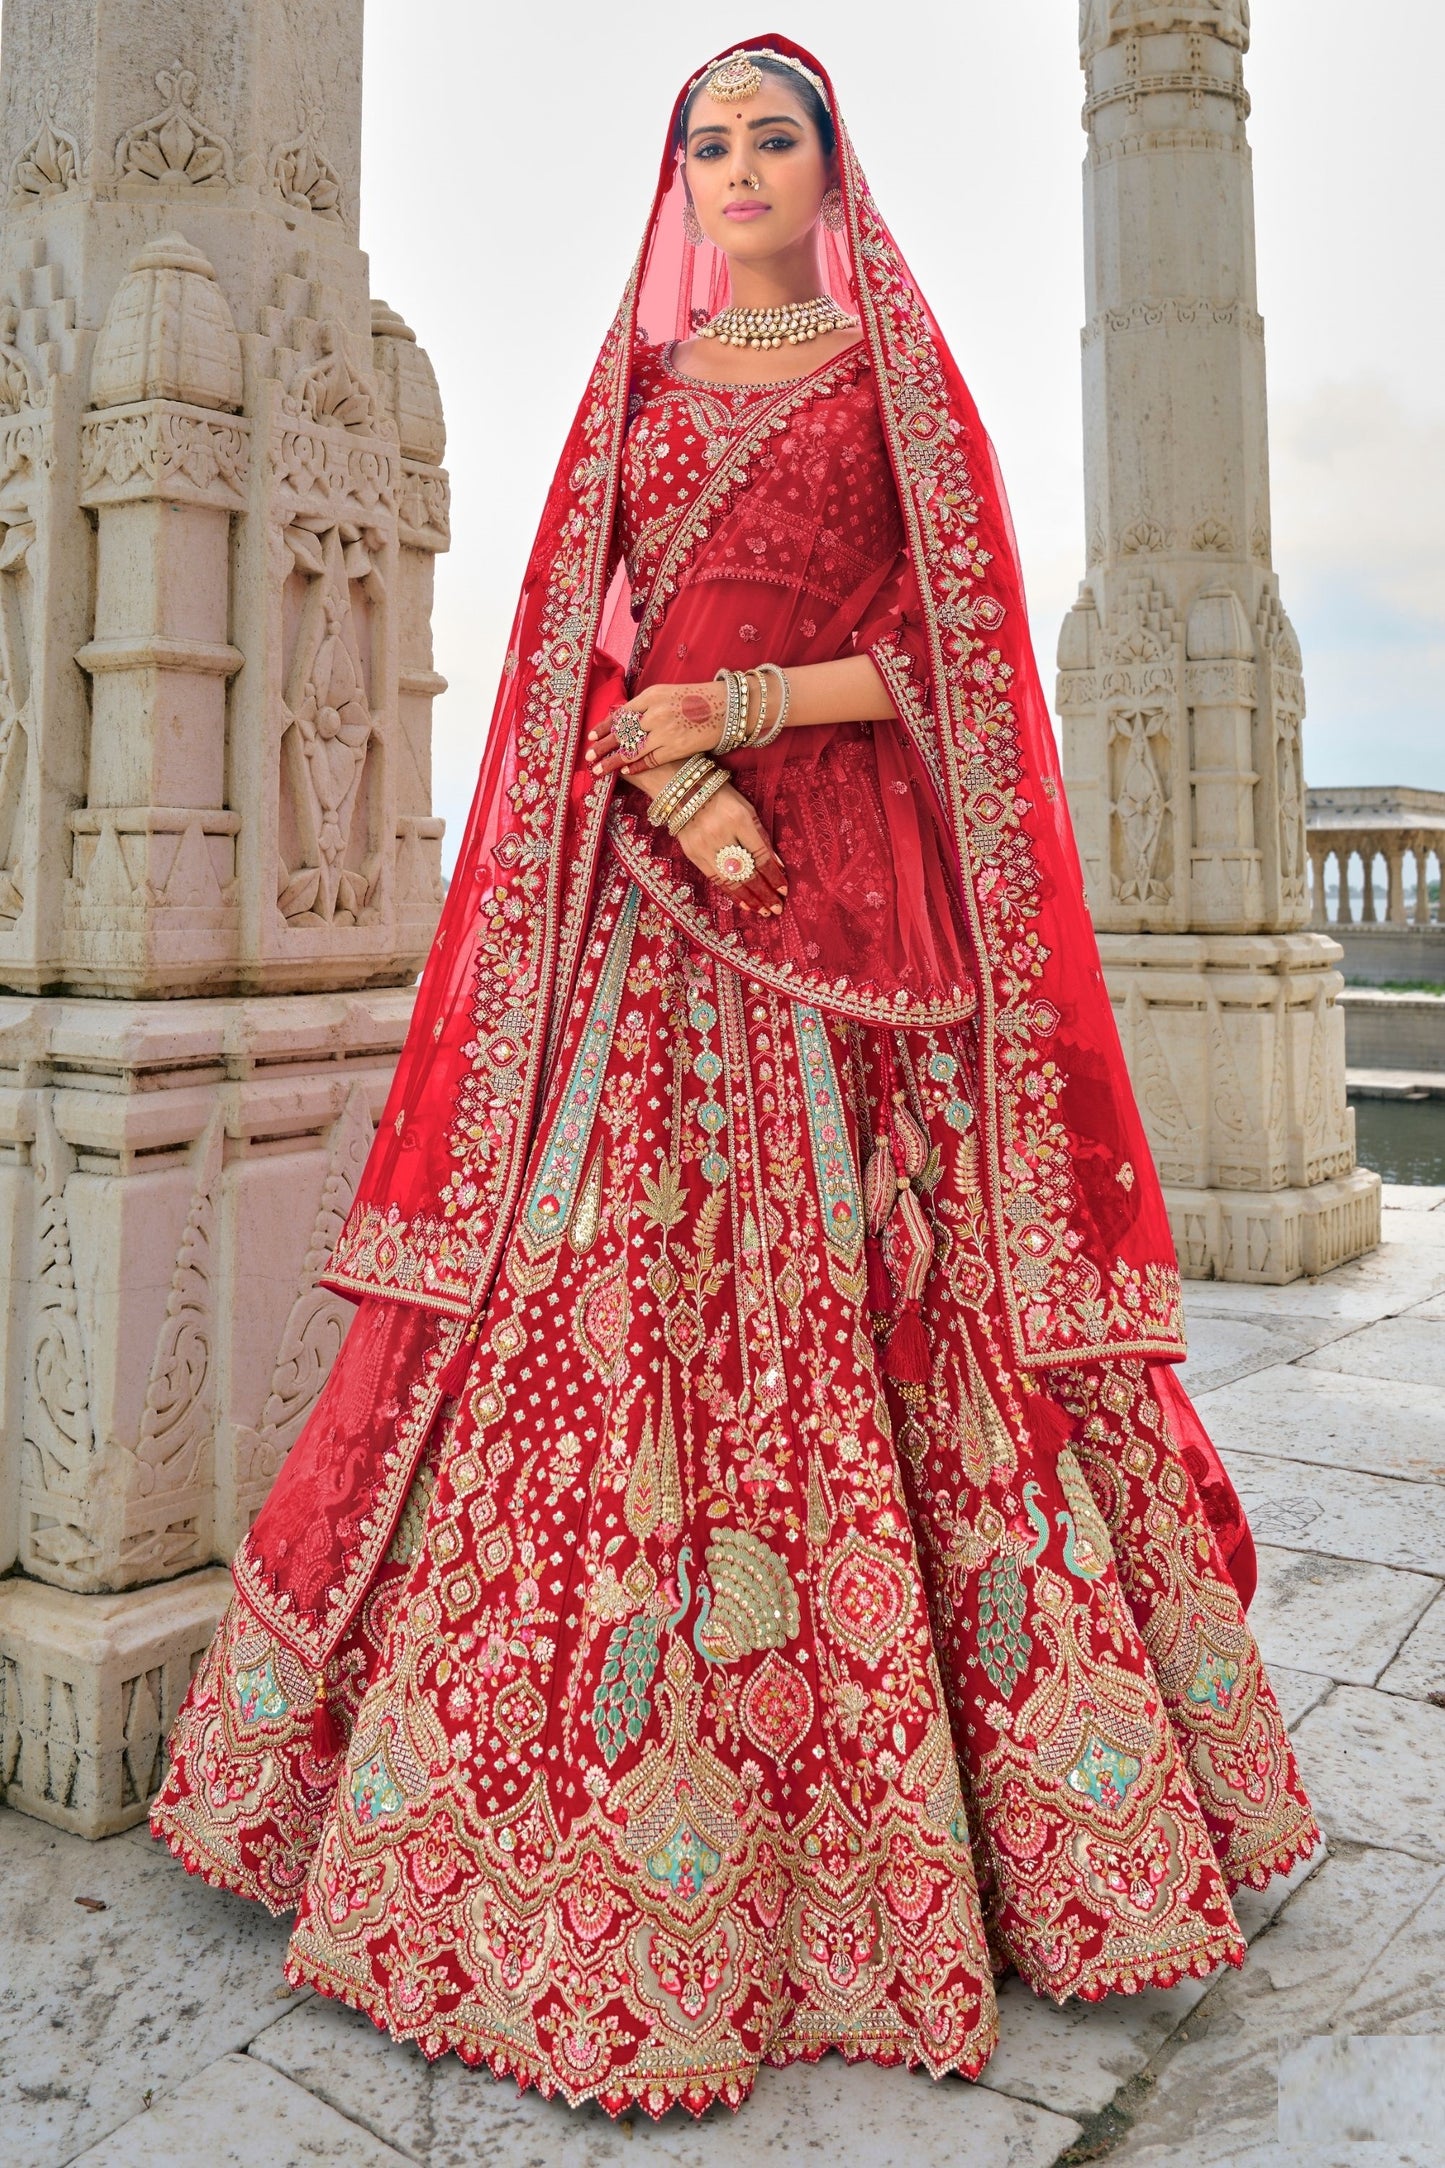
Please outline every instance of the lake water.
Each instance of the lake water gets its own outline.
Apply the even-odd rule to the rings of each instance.
[[[1445,1097],[1414,1101],[1371,1098],[1351,1098],[1355,1114],[1358,1163],[1378,1172],[1385,1181],[1413,1185],[1445,1185]]]

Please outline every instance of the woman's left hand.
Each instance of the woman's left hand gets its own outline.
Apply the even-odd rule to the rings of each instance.
[[[601,727],[589,733],[585,758],[596,774],[635,773],[677,762],[715,747],[721,737],[726,715],[726,690],[722,682],[650,685],[613,711]],[[624,716],[636,717],[643,733],[630,751],[617,736],[616,723]]]

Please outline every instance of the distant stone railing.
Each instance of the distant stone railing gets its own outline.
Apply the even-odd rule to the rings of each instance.
[[[1445,867],[1445,792],[1394,786],[1346,788],[1307,791],[1307,845],[1311,871],[1311,923],[1317,927],[1385,925],[1402,928],[1443,927],[1441,867]],[[1360,909],[1357,917],[1350,870],[1357,859],[1360,867]],[[1383,894],[1377,884],[1377,864],[1384,865]],[[1328,876],[1333,860],[1336,882],[1331,894]]]

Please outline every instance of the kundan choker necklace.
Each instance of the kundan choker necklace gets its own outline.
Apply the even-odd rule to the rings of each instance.
[[[730,306],[700,328],[700,336],[738,347],[777,348],[787,344],[808,343],[835,330],[857,328],[857,322],[828,295],[809,300],[760,309]]]

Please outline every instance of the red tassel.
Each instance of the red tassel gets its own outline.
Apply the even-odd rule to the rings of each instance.
[[[891,1311],[893,1299],[881,1245],[871,1233],[865,1238],[865,1255],[867,1271],[867,1307],[871,1313],[885,1314]]]
[[[930,1357],[927,1337],[916,1301],[910,1300],[904,1304],[886,1344],[883,1365],[885,1373],[899,1384],[926,1385],[930,1375]]]
[[[320,1759],[332,1759],[341,1752],[345,1743],[344,1737],[333,1715],[325,1694],[324,1673],[316,1678],[316,1700],[312,1716],[311,1734],[313,1751]]]

